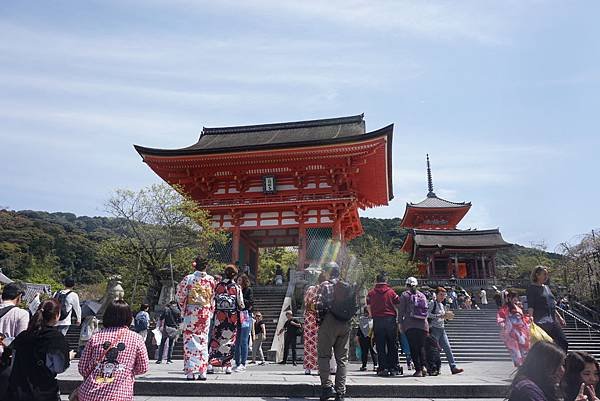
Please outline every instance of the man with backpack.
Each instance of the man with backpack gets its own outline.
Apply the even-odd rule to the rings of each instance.
[[[400,302],[400,298],[392,288],[388,285],[386,276],[383,272],[377,275],[375,287],[368,293],[366,301],[370,314],[373,319],[373,327],[378,355],[379,360],[377,374],[382,377],[393,376],[404,373],[399,365],[398,354],[397,306]]]
[[[324,401],[335,396],[335,401],[343,401],[345,396],[346,365],[348,360],[350,331],[351,327],[350,321],[357,311],[356,292],[354,287],[341,279],[339,266],[335,262],[331,262],[327,265],[330,269],[328,281],[323,282],[320,286],[316,305],[319,319],[318,342],[317,347],[319,374],[322,386],[320,400]],[[330,378],[330,361],[332,354],[332,349],[335,357],[337,368],[335,376],[335,389]]]
[[[59,319],[56,325],[57,329],[64,335],[66,335],[71,325],[72,317],[72,312],[74,312],[77,320],[76,323],[78,327],[81,323],[81,311],[80,302],[78,294],[73,291],[75,284],[74,278],[69,277],[64,280],[64,289],[56,292],[53,297],[61,304],[61,309]]]
[[[25,310],[20,308],[19,306],[25,293],[25,286],[19,283],[14,282],[4,285],[2,293],[2,302],[0,305],[0,334],[6,338],[14,338],[23,331],[27,329],[29,323],[30,317],[29,313]],[[0,345],[0,355],[2,354],[3,350]]]
[[[401,332],[406,334],[411,352],[411,356],[415,367],[415,372],[413,376],[422,378],[425,361],[425,340],[429,329],[427,320],[428,312],[428,302],[426,296],[421,292],[417,290],[418,280],[414,277],[409,277],[406,281],[407,290],[403,292],[400,298],[399,309],[399,328]]]

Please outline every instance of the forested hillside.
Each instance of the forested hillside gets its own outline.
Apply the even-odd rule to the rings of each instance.
[[[0,210],[0,267],[9,278],[57,285],[63,277],[73,276],[78,283],[89,284],[101,282],[109,275],[113,273],[110,262],[106,260],[105,252],[100,252],[101,245],[105,240],[119,236],[124,228],[124,222],[116,218],[77,216],[71,213],[53,213],[34,211],[18,211]],[[399,228],[400,218],[386,219],[360,218],[366,233],[352,242],[352,248],[366,252],[375,247],[380,247],[385,252],[399,249],[407,231]],[[541,255],[551,260],[556,260],[560,255],[543,252],[538,249],[516,246],[499,253],[498,264],[515,265],[527,258]]]

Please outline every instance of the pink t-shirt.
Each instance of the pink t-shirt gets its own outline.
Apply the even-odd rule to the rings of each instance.
[[[133,401],[133,395],[134,377],[148,371],[148,357],[146,348],[140,335],[126,328],[106,328],[93,335],[85,347],[79,363],[79,372],[85,378],[80,388],[79,400],[84,401]],[[100,361],[101,356],[106,352],[105,357]]]

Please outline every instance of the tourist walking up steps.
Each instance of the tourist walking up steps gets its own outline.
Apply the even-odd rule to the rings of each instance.
[[[444,303],[447,294],[445,288],[441,287],[438,287],[435,292],[435,299],[430,302],[428,310],[428,317],[430,320],[430,334],[443,349],[450,367],[451,373],[456,374],[462,373],[464,370],[456,366],[453,354],[445,328],[445,320],[451,320],[454,316],[453,312],[449,311],[446,311]]]
[[[285,333],[284,338],[284,345],[283,360],[278,364],[286,364],[288,357],[290,349],[291,349],[292,359],[292,365],[297,366],[296,359],[297,358],[296,349],[297,337],[302,326],[300,322],[295,318],[294,318],[291,310],[287,310],[285,314],[286,314],[286,321],[283,328],[278,332],[278,335]]]
[[[134,322],[134,329],[142,338],[145,343],[147,336],[148,330],[150,323],[150,316],[148,312],[149,308],[149,304],[141,304],[139,312],[135,315]]]
[[[561,348],[552,343],[541,341],[533,345],[522,366],[517,370],[510,389],[509,401],[557,401],[561,399],[559,393],[559,384],[564,374],[564,367],[565,353]],[[577,401],[583,401],[583,398]]]
[[[75,313],[77,327],[81,324],[81,310],[79,296],[73,289],[75,287],[75,283],[74,279],[69,277],[64,280],[64,289],[55,292],[53,298],[57,300],[61,305],[59,320],[56,324],[58,330],[64,335],[66,335],[71,325],[72,319],[72,313]]]
[[[397,307],[400,302],[400,298],[394,290],[388,285],[385,273],[377,274],[375,287],[368,293],[366,301],[370,314],[373,319],[373,326],[378,357],[378,369],[377,374],[384,377],[397,375],[403,373],[402,369],[399,365],[398,356],[398,318]]]
[[[369,315],[368,307],[363,307],[363,315],[360,317],[358,322],[359,326],[357,332],[357,341],[360,347],[361,353],[361,361],[362,363],[360,371],[366,371],[369,354],[370,352],[374,367],[374,371],[378,372],[378,355],[373,346],[373,341],[374,333],[372,336],[373,330],[373,320]]]
[[[497,322],[501,330],[501,336],[506,346],[510,353],[515,367],[518,367],[522,365],[529,350],[530,346],[530,332],[529,317],[525,315],[518,303],[519,299],[518,294],[510,290],[506,296],[506,304],[501,307],[497,313]]]
[[[317,297],[320,284],[326,280],[326,273],[321,272],[317,280],[317,285],[309,286],[307,289],[304,296],[304,322],[303,335],[304,351],[303,366],[306,375],[310,375],[312,371],[318,370],[317,340],[318,336],[318,318],[316,306],[317,304]]]
[[[181,313],[178,307],[177,301],[172,300],[165,308],[160,317],[158,326],[162,334],[162,338],[159,347],[156,364],[161,364],[164,352],[166,342],[168,341],[167,360],[167,364],[173,363],[172,360],[173,347],[178,333],[178,327],[181,320]]]
[[[224,367],[226,374],[232,374],[232,360],[234,356],[238,322],[239,322],[239,311],[244,309],[244,302],[241,288],[234,280],[238,273],[238,269],[233,265],[228,265],[225,269],[222,281],[217,284],[215,288],[215,303],[214,324],[212,336],[209,347],[210,349],[208,373],[212,373],[214,367]]]
[[[591,355],[585,352],[576,351],[568,353],[565,362],[565,372],[561,386],[564,396],[564,401],[581,401],[585,395],[589,401],[597,401],[600,394],[599,381],[600,367],[596,359]]]
[[[345,397],[346,366],[348,359],[350,332],[351,328],[350,321],[357,311],[357,304],[355,287],[340,279],[340,269],[336,262],[330,262],[327,267],[329,268],[329,280],[324,282],[320,286],[317,304],[317,309],[319,318],[318,345],[317,343],[319,372],[321,383],[321,401],[334,397],[336,401],[343,401]],[[336,361],[335,388],[330,378],[330,361],[333,352]]]
[[[422,378],[425,361],[425,339],[429,329],[427,320],[428,310],[428,305],[427,300],[424,294],[417,290],[418,282],[415,277],[409,277],[406,281],[407,290],[403,292],[400,298],[399,309],[399,322],[400,330],[406,334],[408,340],[415,369],[413,376]]]
[[[140,336],[128,328],[132,320],[132,312],[128,304],[122,300],[114,300],[108,305],[103,318],[103,329],[92,337],[86,345],[78,366],[79,373],[83,376],[83,382],[78,389],[79,401],[134,401],[133,391],[135,376],[146,373],[148,369],[148,357],[146,347]]]
[[[187,380],[206,380],[208,365],[208,333],[214,309],[214,292],[216,284],[213,277],[207,274],[208,261],[198,255],[192,263],[195,272],[184,277],[177,287],[176,297],[183,314],[183,334],[184,368]]]
[[[241,287],[244,306],[239,313],[239,318],[238,331],[236,339],[236,344],[234,356],[236,366],[234,370],[236,372],[241,372],[246,370],[246,365],[248,354],[249,344],[252,327],[252,311],[254,303],[253,293],[249,277],[245,274],[238,275],[237,284]]]
[[[11,347],[14,351],[12,366],[9,382],[8,392],[2,400],[9,401],[60,401],[60,394],[56,375],[65,371],[69,367],[70,359],[75,355],[74,351],[70,352],[64,336],[54,328],[60,314],[61,304],[55,299],[51,299],[42,302],[30,320],[27,329],[19,334],[11,343]]]
[[[531,283],[527,289],[527,299],[529,316],[533,316],[533,321],[545,331],[554,341],[558,345],[566,352],[568,351],[568,342],[562,329],[565,325],[565,321],[561,315],[557,312],[555,298],[550,289],[546,283],[549,277],[548,268],[544,266],[538,266],[532,271],[531,278]]]
[[[265,340],[267,335],[265,322],[264,322],[262,312],[256,312],[253,330],[253,338],[252,359],[251,363],[255,364],[258,356],[260,360],[260,365],[265,365],[265,359],[264,354],[262,348],[262,344]]]

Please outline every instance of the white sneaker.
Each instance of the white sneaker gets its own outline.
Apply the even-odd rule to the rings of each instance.
[[[238,373],[241,372],[245,371],[246,369],[245,365],[238,365],[233,371]]]
[[[225,369],[225,374],[231,374],[232,372],[232,368],[231,366],[227,366]]]
[[[198,380],[205,381],[207,380],[207,373],[205,372],[201,373],[200,373],[198,377]]]
[[[209,374],[213,374],[214,372],[214,368],[213,366],[209,364],[207,367],[207,373]]]
[[[309,369],[305,369],[305,375],[310,375],[311,374],[311,370]]]

